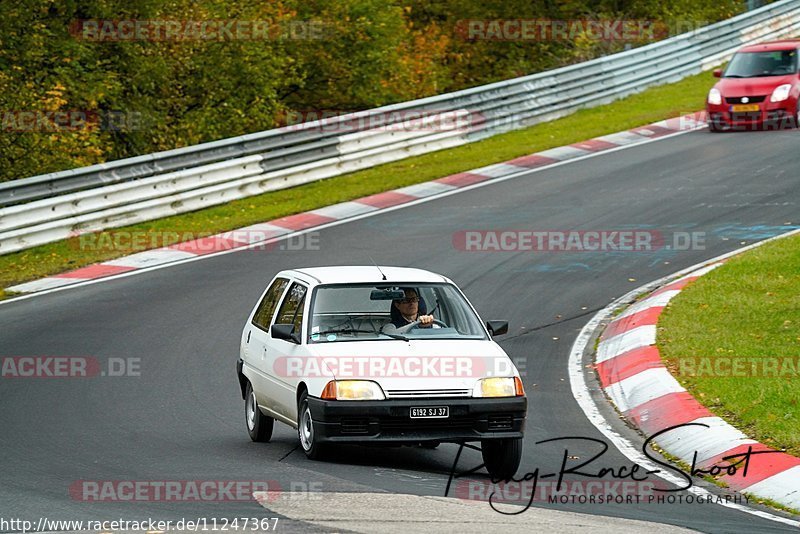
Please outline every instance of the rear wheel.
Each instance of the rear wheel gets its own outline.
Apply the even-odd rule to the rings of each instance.
[[[302,448],[307,457],[312,460],[319,459],[326,453],[326,447],[317,440],[317,433],[315,429],[310,407],[308,403],[308,394],[304,390],[298,401],[298,437]]]
[[[248,432],[252,440],[256,442],[268,442],[271,438],[273,431],[274,423],[274,419],[261,413],[257,403],[256,397],[251,384],[248,382],[245,397],[245,413]]]
[[[482,440],[481,445],[482,455],[485,467],[494,480],[508,480],[512,478],[516,472],[521,462],[522,454],[522,438],[503,438],[505,439],[487,440]]]

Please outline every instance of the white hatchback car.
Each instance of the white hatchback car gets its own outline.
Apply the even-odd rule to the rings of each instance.
[[[488,321],[485,325],[461,291],[446,277],[419,269],[370,266],[345,266],[288,270],[278,273],[251,312],[243,331],[237,368],[248,431],[254,441],[270,441],[275,419],[297,428],[302,449],[309,458],[318,459],[331,443],[383,444],[415,444],[433,448],[439,443],[480,441],[485,467],[496,480],[514,476],[521,459],[527,401],[517,368],[491,336],[508,332],[507,321]]]

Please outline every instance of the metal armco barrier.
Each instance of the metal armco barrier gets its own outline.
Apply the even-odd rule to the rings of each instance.
[[[744,44],[794,36],[800,33],[800,0],[783,0],[704,28],[624,52],[570,66],[461,91],[213,142],[0,184],[0,255],[85,233],[165,217],[334,176],[417,155],[462,145],[504,132],[559,118],[580,109],[607,103],[655,85],[677,81],[722,63]]]

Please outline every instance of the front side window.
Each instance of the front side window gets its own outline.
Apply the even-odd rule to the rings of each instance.
[[[486,339],[486,334],[479,319],[459,291],[452,284],[409,283],[405,284],[350,284],[318,286],[314,291],[311,306],[311,319],[308,337],[310,343],[375,340],[390,341],[402,339]],[[393,333],[396,327],[407,323],[412,313],[416,318],[420,315],[433,315],[436,323],[429,327],[413,327],[400,335]]]
[[[300,334],[302,326],[303,309],[307,288],[304,286],[295,282],[292,285],[286,295],[279,311],[276,323],[281,324],[293,324],[295,333]]]
[[[277,278],[271,285],[265,294],[254,315],[252,322],[254,325],[268,332],[270,326],[271,320],[277,307],[280,298],[289,282],[286,278]]]
[[[781,50],[765,52],[742,52],[735,54],[724,73],[723,78],[745,78],[778,76],[797,73],[797,50]]]

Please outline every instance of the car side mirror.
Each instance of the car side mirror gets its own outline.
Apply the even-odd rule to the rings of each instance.
[[[270,333],[273,338],[280,339],[293,342],[299,344],[300,340],[298,336],[294,332],[294,324],[273,324],[270,330]]]
[[[492,321],[487,321],[486,325],[489,331],[492,336],[496,336],[506,334],[508,331],[508,321],[494,320]]]
[[[714,69],[713,72],[713,76],[717,78],[721,78],[722,76],[722,69]]]

